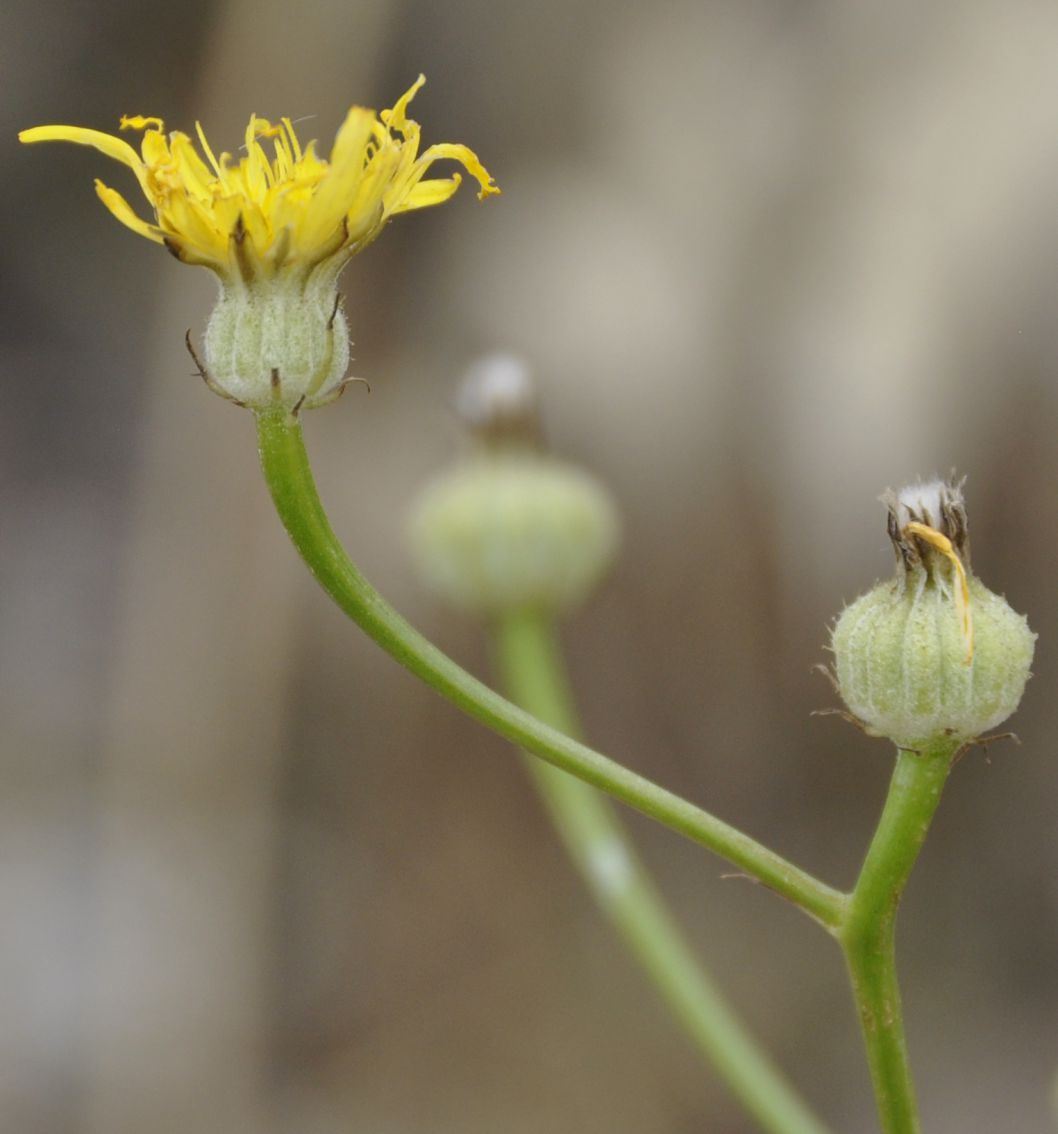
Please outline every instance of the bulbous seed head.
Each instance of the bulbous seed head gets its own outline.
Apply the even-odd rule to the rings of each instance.
[[[535,383],[525,362],[508,355],[491,355],[477,362],[466,375],[456,402],[466,430],[468,449],[452,468],[439,475],[425,488],[413,512],[410,527],[412,550],[425,581],[449,603],[475,614],[487,616],[527,610],[550,615],[564,614],[586,599],[614,560],[619,541],[619,520],[609,492],[593,476],[549,454],[542,445]]]
[[[411,521],[411,546],[426,582],[446,600],[472,613],[486,615],[526,609],[549,613],[563,613],[583,602],[608,568],[617,549],[619,526],[614,506],[603,487],[582,471],[546,455],[522,448],[514,451],[478,452],[435,480],[422,495]]]
[[[969,573],[969,538],[960,483],[936,481],[885,494],[889,530],[897,557],[896,577],[861,596],[843,611],[832,630],[832,642],[838,686],[848,707],[870,733],[891,738],[900,748],[918,748],[945,737],[967,742],[993,729],[1016,710],[1028,678],[1036,637],[1023,617]]]

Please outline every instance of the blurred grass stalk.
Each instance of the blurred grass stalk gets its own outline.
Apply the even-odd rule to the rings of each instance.
[[[613,808],[595,788],[526,753],[524,765],[558,833],[591,894],[685,1031],[741,1104],[771,1134],[826,1134],[826,1126],[815,1116],[726,1003],[704,966],[695,957],[631,844]],[[512,700],[541,720],[568,735],[579,738],[581,730],[552,618],[529,611],[503,613],[493,623],[493,644],[503,683]]]

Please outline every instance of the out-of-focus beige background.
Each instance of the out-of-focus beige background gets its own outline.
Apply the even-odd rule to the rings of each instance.
[[[401,523],[419,485],[455,451],[451,396],[460,371],[484,349],[521,351],[538,370],[552,443],[605,478],[623,503],[627,546],[611,583],[565,634],[589,734],[601,748],[761,837],[837,884],[850,884],[881,801],[891,754],[838,720],[809,717],[834,697],[817,674],[829,618],[891,567],[878,492],[954,466],[967,475],[976,567],[1041,633],[1035,675],[1015,724],[1023,742],[969,753],[954,778],[906,902],[900,945],[911,1042],[931,1134],[1049,1129],[1047,1094],[1058,1063],[1058,666],[1058,504],[1058,7],[1038,0],[718,0],[381,3],[372,1],[9,4],[0,11],[3,146],[0,685],[0,1128],[20,1134],[469,1134],[746,1132],[752,1128],[697,1059],[581,892],[507,747],[424,690],[346,625],[298,564],[270,511],[255,464],[252,421],[191,378],[182,332],[203,327],[215,285],[119,227],[93,197],[94,175],[132,192],[124,171],[88,149],[16,146],[17,128],[56,121],[112,129],[121,113],[157,114],[183,129],[200,117],[217,146],[235,149],[249,113],[293,116],[326,146],[349,103],[388,106],[422,69],[430,79],[414,106],[427,138],[472,144],[505,190],[482,207],[466,189],[446,208],[401,219],[344,277],[361,386],[305,425],[325,499],[354,556],[403,612],[478,673],[489,672],[484,636],[424,596],[407,563]],[[805,918],[680,838],[633,816],[629,822],[698,947],[776,1057],[842,1134],[874,1130],[872,1101],[837,951]]]

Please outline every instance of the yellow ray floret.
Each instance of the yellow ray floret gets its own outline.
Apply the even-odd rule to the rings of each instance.
[[[906,525],[904,530],[918,537],[932,546],[951,562],[956,579],[955,598],[956,608],[959,615],[963,638],[966,648],[964,660],[966,665],[972,664],[974,653],[974,633],[968,581],[965,569],[959,556],[949,538],[931,527],[915,520]]]
[[[456,160],[479,182],[479,199],[501,192],[473,151],[463,145],[439,144],[420,152],[420,126],[406,116],[409,103],[426,80],[421,75],[392,108],[379,113],[353,106],[338,132],[329,160],[316,155],[314,141],[303,148],[288,117],[275,124],[255,116],[250,118],[240,159],[225,151],[215,156],[200,125],[195,124],[201,155],[189,135],[179,132],[165,133],[161,119],[138,116],[121,118],[121,129],[143,131],[140,153],[120,138],[95,130],[69,126],[42,126],[20,132],[21,142],[66,141],[91,146],[132,169],[154,214],[153,222],[140,217],[120,192],[96,180],[97,195],[118,220],[138,234],[168,246],[181,260],[208,266],[224,278],[257,278],[283,271],[302,272],[326,261],[338,268],[354,253],[374,239],[392,216],[444,202],[456,192],[462,176],[428,179],[424,177],[436,160]]]

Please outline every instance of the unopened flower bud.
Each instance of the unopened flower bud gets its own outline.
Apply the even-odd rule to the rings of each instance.
[[[967,521],[960,484],[938,481],[910,487],[882,498],[888,509],[888,530],[898,559],[895,578],[874,588],[844,609],[833,629],[832,642],[838,686],[849,709],[871,734],[889,737],[901,748],[922,748],[937,740],[970,741],[998,725],[1016,710],[1030,673],[1035,637],[1024,618],[978,580],[970,570]]]
[[[472,370],[457,402],[470,430],[473,446],[456,465],[429,483],[414,509],[410,529],[412,548],[425,581],[445,599],[466,611],[485,616],[520,610],[557,614],[568,611],[587,598],[612,562],[620,539],[617,512],[606,489],[587,473],[549,455],[537,445],[536,401],[526,369],[506,356],[496,356]]]

